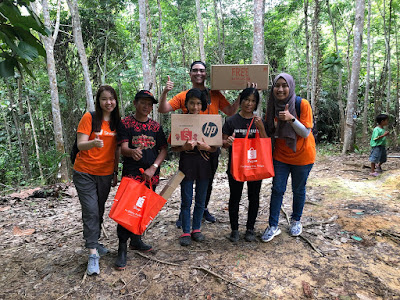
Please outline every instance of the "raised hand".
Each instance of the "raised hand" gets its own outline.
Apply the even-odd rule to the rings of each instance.
[[[164,91],[168,92],[172,90],[174,86],[174,81],[173,83],[170,79],[170,77],[168,74],[168,79],[165,86]]]
[[[183,145],[182,146],[182,147],[184,151],[193,150],[194,148],[197,144],[197,142],[196,141],[192,141],[186,140],[185,144]]]
[[[226,141],[226,142],[229,146],[233,146],[232,145],[235,139],[235,133],[233,133],[232,136],[229,136]]]
[[[264,128],[264,123],[261,118],[262,117],[256,116],[254,118],[254,123],[257,129],[260,131],[266,128]]]
[[[104,144],[103,139],[102,141],[99,137],[99,133],[97,131],[95,134],[95,138],[92,143],[93,143],[94,147],[101,148],[105,145]]]
[[[247,83],[246,87],[249,88],[253,88],[257,89],[257,83],[251,82],[253,83],[248,82]]]
[[[202,141],[197,141],[197,146],[199,150],[208,151],[210,150],[210,146],[204,141],[204,138],[202,138]]]
[[[294,118],[294,117],[289,111],[289,106],[287,103],[284,110],[279,112],[279,120],[286,121],[288,121]]]

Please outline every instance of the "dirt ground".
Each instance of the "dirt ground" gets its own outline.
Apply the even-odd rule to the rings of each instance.
[[[93,277],[85,276],[87,254],[83,243],[80,205],[72,184],[23,191],[0,198],[0,299],[342,299],[400,299],[400,158],[389,158],[382,175],[375,178],[368,175],[368,157],[360,155],[343,156],[319,156],[310,176],[303,218],[304,231],[301,237],[289,237],[286,213],[290,218],[292,193],[289,187],[285,197],[280,222],[282,234],[268,243],[257,242],[249,243],[243,240],[247,215],[247,190],[244,191],[240,208],[241,241],[233,245],[227,238],[230,232],[228,209],[229,190],[226,175],[222,170],[214,181],[214,189],[209,207],[219,220],[213,224],[203,224],[202,229],[207,241],[193,244],[186,248],[180,246],[178,240],[181,233],[175,226],[180,204],[179,189],[174,193],[146,233],[144,240],[153,245],[154,253],[141,254],[129,251],[126,271],[116,271],[113,266],[117,253],[116,223],[105,215],[105,234],[101,240],[112,252],[100,259],[101,274]],[[260,236],[267,225],[271,179],[263,181],[256,231]],[[117,188],[111,192],[107,206],[107,215]]]

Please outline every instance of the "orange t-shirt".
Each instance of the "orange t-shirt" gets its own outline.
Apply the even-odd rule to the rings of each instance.
[[[211,90],[210,93],[211,100],[211,104],[208,105],[206,110],[203,113],[201,110],[200,114],[218,114],[220,109],[222,112],[222,109],[230,105],[230,104],[222,94],[217,90]],[[175,96],[170,100],[167,102],[170,104],[174,111],[180,109],[184,112],[182,113],[187,113],[187,110],[185,106],[185,101],[188,90],[187,90],[180,93]]]
[[[287,146],[284,139],[276,138],[274,152],[273,156],[275,160],[288,164],[295,165],[306,165],[311,164],[315,162],[316,152],[315,140],[312,132],[311,131],[307,138],[304,138],[297,135],[297,139],[296,152],[293,152],[293,150]],[[300,110],[300,117],[299,121],[307,128],[313,128],[313,118],[311,106],[307,100],[302,99]]]
[[[104,141],[104,146],[100,148],[95,147],[91,149],[79,151],[74,164],[74,170],[81,172],[99,176],[110,175],[113,173],[114,169],[115,154],[117,142],[116,141],[116,131],[111,131],[109,124],[109,122],[103,120],[102,123],[99,138]],[[88,111],[82,118],[78,126],[77,132],[85,134],[89,136],[89,140],[93,140],[96,136],[94,132],[92,132],[92,119],[91,115]]]

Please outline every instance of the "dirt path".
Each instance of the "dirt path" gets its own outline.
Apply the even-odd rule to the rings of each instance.
[[[127,270],[120,272],[113,269],[117,248],[116,223],[106,217],[105,226],[108,236],[103,236],[102,241],[112,252],[100,260],[101,274],[95,277],[84,277],[87,260],[81,230],[80,206],[73,186],[60,186],[58,195],[44,195],[40,198],[28,198],[32,190],[1,198],[0,209],[0,299],[308,299],[400,299],[400,159],[389,159],[384,173],[376,178],[368,177],[368,170],[362,167],[367,161],[367,156],[319,157],[311,173],[303,219],[304,228],[303,237],[294,238],[287,235],[288,226],[285,214],[281,213],[280,224],[283,233],[268,243],[247,243],[242,238],[236,246],[227,240],[230,230],[227,204],[230,193],[225,173],[220,173],[216,179],[210,209],[219,218],[216,224],[204,224],[202,228],[207,240],[202,244],[195,243],[187,248],[180,247],[177,239],[182,232],[174,226],[179,208],[179,192],[175,192],[146,234],[144,240],[152,244],[157,251],[144,257],[130,250]],[[260,235],[267,225],[271,180],[265,180],[262,187],[259,216],[256,225],[256,230]],[[240,231],[244,233],[247,214],[247,201],[244,195],[240,209]],[[283,208],[287,214],[291,213],[291,193],[290,188],[285,196]],[[107,213],[113,202],[107,202]]]

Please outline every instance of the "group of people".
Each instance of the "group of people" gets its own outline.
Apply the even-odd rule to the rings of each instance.
[[[103,219],[105,203],[111,187],[117,185],[118,165],[121,153],[123,162],[122,176],[128,176],[139,181],[151,182],[150,187],[155,188],[159,182],[160,166],[167,155],[168,143],[160,124],[149,118],[153,105],[158,103],[158,112],[165,113],[179,109],[188,114],[217,114],[222,110],[228,117],[222,129],[223,147],[229,150],[229,159],[227,171],[230,191],[229,204],[229,215],[231,227],[230,241],[235,243],[240,239],[239,230],[239,204],[244,183],[235,180],[230,173],[230,166],[232,158],[232,144],[236,138],[243,138],[249,128],[249,138],[253,138],[258,131],[261,138],[271,137],[274,141],[273,158],[275,173],[273,180],[270,207],[269,223],[261,238],[262,242],[268,242],[281,233],[278,223],[282,201],[287,185],[289,174],[291,174],[293,195],[293,210],[289,232],[293,236],[299,236],[302,231],[301,218],[305,201],[307,178],[315,160],[316,151],[314,138],[311,132],[313,121],[311,107],[308,100],[302,99],[296,104],[295,83],[291,75],[282,73],[275,77],[270,93],[265,121],[254,114],[260,102],[260,96],[255,85],[244,89],[231,105],[219,91],[210,90],[205,86],[206,74],[206,65],[200,61],[196,61],[191,64],[189,72],[193,89],[179,93],[167,102],[167,93],[173,89],[174,84],[169,78],[158,102],[149,91],[143,90],[137,93],[134,99],[135,112],[124,119],[120,120],[116,91],[110,86],[101,86],[97,92],[94,113],[87,113],[82,117],[77,130],[77,144],[79,151],[75,160],[73,178],[82,208],[83,234],[89,253],[87,275],[100,274],[99,258],[109,251],[99,241]],[[188,246],[193,241],[202,242],[205,238],[201,231],[201,221],[215,222],[215,218],[208,209],[214,175],[217,171],[220,148],[209,145],[203,141],[187,141],[181,146],[172,147],[172,151],[179,152],[179,169],[186,175],[181,184],[181,208],[176,224],[183,232],[178,241],[183,246]],[[130,239],[129,248],[142,251],[150,251],[152,247],[143,242],[140,235],[136,235],[118,224],[117,233],[119,239],[118,256],[115,263],[117,269],[122,270],[126,268],[128,241]],[[247,181],[249,205],[245,236],[246,242],[256,241],[255,226],[259,205],[259,197],[262,181]],[[195,202],[192,217],[190,212],[194,193]]]

